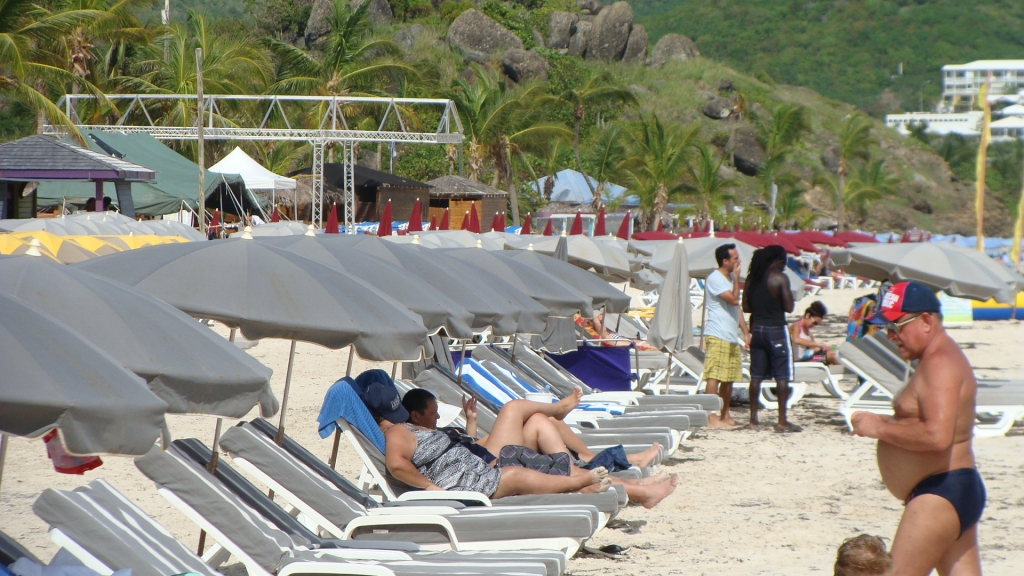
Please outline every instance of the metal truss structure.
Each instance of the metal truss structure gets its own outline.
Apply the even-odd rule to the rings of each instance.
[[[323,186],[324,149],[331,145],[340,144],[345,171],[344,224],[347,233],[354,233],[355,204],[354,171],[357,144],[374,142],[428,144],[460,144],[463,140],[462,127],[454,102],[446,99],[396,98],[373,97],[205,95],[200,115],[194,117],[197,95],[181,94],[113,94],[100,97],[90,94],[63,96],[57,104],[80,130],[132,133],[147,133],[160,140],[197,140],[198,118],[203,120],[204,140],[306,141],[312,145],[312,220],[317,227],[322,226],[324,217]],[[175,107],[189,110],[192,124],[188,126],[161,124],[154,120],[154,111],[159,122],[169,117],[164,111]],[[85,124],[80,121],[78,112],[82,106],[103,110],[110,121],[102,124]],[[287,112],[310,119],[306,123],[316,128],[292,127]],[[64,135],[65,128],[49,125],[43,128],[46,134]],[[372,119],[377,129],[366,129],[367,119]],[[349,119],[360,118],[360,125],[350,125]]]

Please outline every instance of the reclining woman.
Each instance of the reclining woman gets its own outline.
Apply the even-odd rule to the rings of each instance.
[[[475,491],[494,498],[525,494],[548,494],[577,491],[594,492],[607,490],[612,484],[604,467],[568,476],[549,475],[519,467],[496,468],[481,457],[488,450],[476,451],[460,443],[453,443],[445,432],[407,423],[410,413],[402,406],[400,396],[395,386],[377,382],[370,385],[360,397],[377,422],[385,438],[385,463],[392,476],[411,487],[426,490],[454,490]],[[520,401],[510,402],[509,405],[525,402],[536,406],[515,405],[512,410],[502,410],[491,434],[491,438],[508,437],[508,443],[526,444],[525,420],[535,414],[564,417],[580,401],[577,395],[553,404]]]
[[[493,465],[495,459],[507,445],[524,446],[540,454],[551,455],[569,453],[568,444],[584,459],[590,460],[594,455],[561,419],[579,403],[582,391],[577,387],[575,393],[556,404],[547,404],[522,400],[507,402],[500,411],[490,433],[472,444],[469,449],[480,453],[482,459]],[[678,481],[675,475],[660,474],[639,480],[610,478],[611,482],[623,485],[630,499],[650,509],[673,491]],[[406,393],[403,404],[409,414],[409,424],[419,429],[436,431],[439,417],[437,400],[431,392],[423,389],[414,389]],[[476,398],[463,398],[463,407],[466,423],[466,435],[476,437]],[[641,453],[627,456],[631,464],[647,465],[657,453],[659,447],[656,442],[651,448]],[[590,471],[570,465],[570,475],[585,475]],[[515,469],[507,466],[502,471]],[[546,478],[558,478],[549,474]]]

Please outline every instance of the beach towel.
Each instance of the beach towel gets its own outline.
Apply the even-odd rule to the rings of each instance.
[[[317,419],[319,427],[319,433],[322,438],[327,438],[336,430],[336,419],[342,418],[374,443],[381,453],[385,453],[385,444],[384,437],[372,416],[359,397],[354,388],[356,381],[349,377],[344,377],[333,384],[328,390]],[[374,375],[367,379],[378,377]],[[366,375],[365,371],[360,377]]]

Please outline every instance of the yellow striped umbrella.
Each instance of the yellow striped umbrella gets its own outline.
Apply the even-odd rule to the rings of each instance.
[[[0,254],[7,255],[19,255],[26,254],[31,247],[31,243],[18,238],[10,234],[0,234]],[[45,247],[40,244],[37,248],[41,256],[57,261],[56,256]]]
[[[69,240],[71,236],[60,236],[44,231],[33,231],[29,232],[14,232],[13,235],[26,241],[36,239],[54,255],[58,261],[67,264],[71,264],[96,257],[97,255],[81,245]]]

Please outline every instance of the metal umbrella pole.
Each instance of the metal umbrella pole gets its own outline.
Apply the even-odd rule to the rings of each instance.
[[[463,368],[466,356],[466,340],[462,340],[462,348],[459,366],[458,375],[458,381],[460,386],[464,383],[462,378]]]
[[[296,347],[297,341],[292,339],[290,348],[289,357],[286,374],[286,378],[281,407],[281,415],[279,420],[278,431],[275,441],[279,446],[283,444],[283,440],[285,429],[285,424],[287,405],[293,368]]]
[[[0,434],[0,486],[2,486],[2,481],[4,464],[8,443],[8,434]]]
[[[329,459],[329,466],[333,469],[335,469],[341,436],[341,429],[336,427],[335,430],[333,446],[331,455]],[[349,345],[349,354],[347,362],[346,377],[350,377],[353,365],[354,351],[354,345]]]
[[[212,474],[216,473],[217,466],[219,459],[219,441],[222,430],[223,418],[217,418],[216,423],[214,437],[211,450],[211,456],[210,460],[207,464],[207,470]],[[201,529],[199,537],[197,555],[202,556],[205,548],[206,532]],[[234,343],[236,332],[236,328],[231,328],[229,336],[229,342]],[[164,451],[167,447],[167,442],[163,442],[162,444]]]

